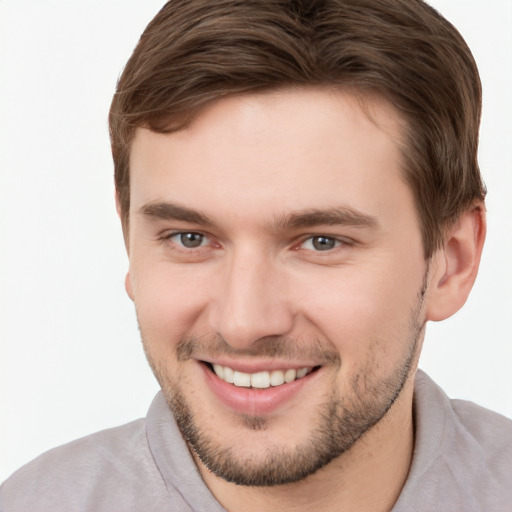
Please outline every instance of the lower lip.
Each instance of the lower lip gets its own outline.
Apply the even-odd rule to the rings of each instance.
[[[286,383],[279,386],[262,389],[239,387],[228,383],[222,380],[204,364],[200,363],[208,386],[218,399],[225,405],[236,412],[248,415],[262,415],[271,413],[286,404],[299,394],[302,389],[311,379],[315,377],[318,371],[312,372],[305,376],[290,383]]]

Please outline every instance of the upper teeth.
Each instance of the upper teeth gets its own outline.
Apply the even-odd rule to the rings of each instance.
[[[240,387],[251,387],[263,389],[292,382],[297,379],[302,378],[310,372],[311,368],[306,367],[298,369],[263,371],[251,374],[234,370],[230,367],[213,364],[214,371],[218,377],[226,382],[233,384]]]

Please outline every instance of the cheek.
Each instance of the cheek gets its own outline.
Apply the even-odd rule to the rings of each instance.
[[[131,268],[133,296],[138,320],[142,332],[147,340],[151,340],[151,344],[174,346],[194,325],[201,313],[207,300],[207,290],[200,284],[205,282],[204,276],[197,276],[193,279],[189,278],[186,273],[182,272],[177,268],[165,263],[153,263],[149,265],[143,265],[134,264]]]
[[[399,272],[392,263],[385,270],[381,268],[362,272],[355,269],[347,269],[337,276],[333,275],[326,281],[327,285],[320,289],[317,282],[305,282],[298,299],[305,305],[303,312],[310,322],[335,346],[346,363],[356,364],[363,354],[367,355],[370,350],[378,350],[386,356],[398,353],[409,343],[412,315],[418,300],[418,294],[421,288],[422,276],[418,266],[415,272],[407,273]]]

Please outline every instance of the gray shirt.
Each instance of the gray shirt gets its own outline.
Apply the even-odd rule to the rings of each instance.
[[[162,394],[158,393],[151,405],[146,418],[122,426],[97,433],[49,451],[17,471],[0,488],[0,511],[5,512],[76,512],[122,512],[126,511],[149,512],[220,512],[224,511],[203,482]],[[512,511],[512,421],[469,402],[449,399],[437,385],[421,371],[417,373],[414,400],[415,444],[412,464],[407,481],[392,512],[474,512],[499,512]]]

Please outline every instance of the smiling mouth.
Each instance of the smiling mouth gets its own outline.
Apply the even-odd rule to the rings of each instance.
[[[211,371],[215,373],[218,378],[225,382],[238,387],[264,389],[280,386],[284,384],[290,383],[302,378],[320,368],[320,366],[310,367],[303,367],[295,369],[264,371],[253,373],[240,372],[229,367],[217,364],[205,363]]]

